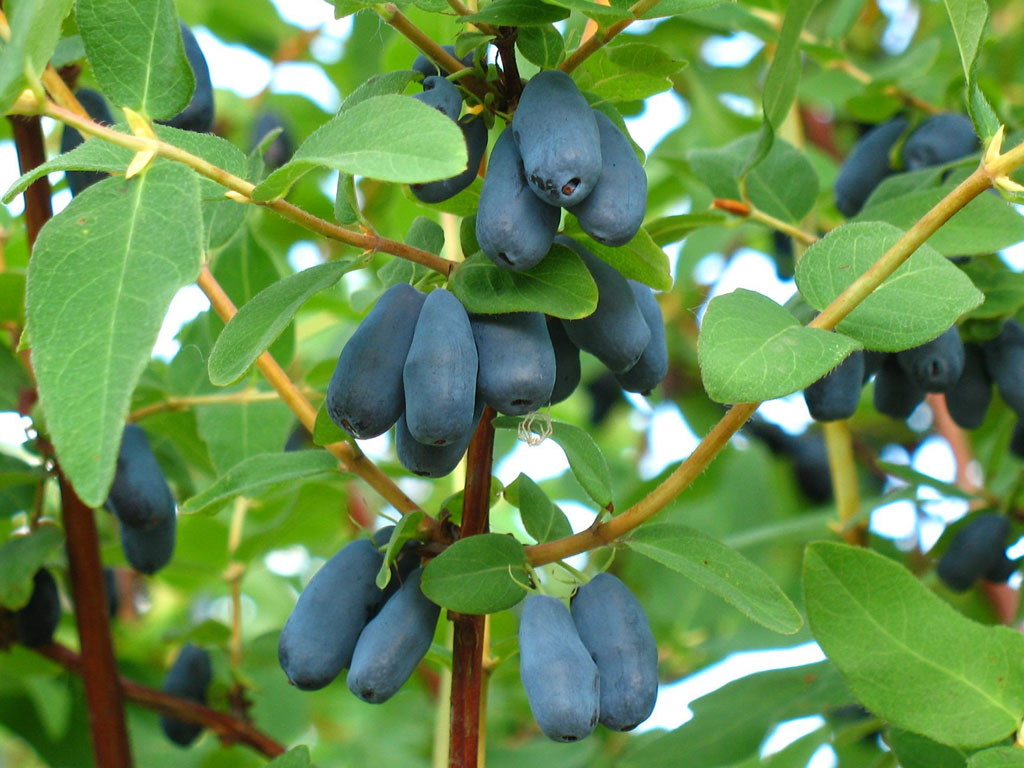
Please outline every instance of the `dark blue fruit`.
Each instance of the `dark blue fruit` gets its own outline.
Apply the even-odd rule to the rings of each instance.
[[[128,563],[138,572],[151,575],[165,566],[171,559],[175,548],[176,530],[176,518],[173,514],[151,526],[137,527],[122,523],[120,528],[122,548]]]
[[[622,389],[614,375],[607,371],[586,383],[585,387],[591,400],[591,410],[589,418],[591,425],[598,426],[605,421],[614,407],[619,404],[624,402]]]
[[[976,429],[983,423],[992,395],[992,381],[985,366],[984,354],[980,345],[972,343],[964,344],[965,359],[963,370],[956,384],[947,392],[945,397],[948,410],[954,421],[963,429]]]
[[[793,240],[790,236],[773,229],[772,235],[774,248],[774,259],[777,277],[782,280],[789,280],[793,278],[795,273],[795,257],[793,244]]]
[[[440,72],[438,66],[424,54],[420,53],[416,58],[413,63],[411,68],[416,71],[422,73],[425,77],[442,75],[446,76],[452,73],[442,69]],[[466,67],[472,67],[473,63],[474,53],[471,51],[460,60]],[[441,47],[451,55],[456,58],[455,49],[455,45],[442,45]]]
[[[487,173],[482,186],[475,224],[475,233],[480,247],[495,264],[506,269],[521,270],[529,269],[539,263],[549,251],[560,220],[560,210],[542,201],[531,189],[526,179],[522,161],[511,130],[505,129],[498,138],[490,155]]]
[[[163,685],[163,692],[205,705],[209,686],[212,681],[212,665],[208,651],[191,644],[186,644],[179,653],[167,675]],[[179,746],[187,747],[198,737],[203,727],[198,724],[186,722],[166,716],[161,716],[160,725],[167,738]]]
[[[640,358],[630,369],[623,373],[616,373],[615,378],[624,390],[649,395],[660,383],[668,371],[668,353],[666,344],[664,322],[660,306],[652,290],[646,285],[632,280],[628,280],[634,297],[650,331],[650,339]]]
[[[653,710],[658,692],[658,651],[649,623],[640,603],[622,581],[608,573],[601,573],[579,588],[571,603],[571,614],[580,638],[596,664],[600,680],[600,722],[614,731],[629,731],[648,718]]]
[[[871,129],[856,143],[840,169],[834,187],[836,206],[845,217],[855,216],[861,209],[872,192],[891,172],[889,153],[907,127],[907,120],[902,117],[896,117]]]
[[[439,288],[430,293],[424,302],[404,367],[405,415],[406,424],[412,436],[421,443],[438,446],[460,441],[472,428],[475,403],[478,360],[472,327],[464,307],[454,295],[445,289]]]
[[[322,566],[303,590],[281,632],[278,651],[279,661],[290,682],[303,690],[315,690],[326,686],[349,664],[360,633],[367,622],[379,609],[384,595],[374,582],[384,558],[370,539],[359,539],[348,544]]]
[[[862,350],[856,350],[833,370],[806,388],[803,393],[810,414],[816,421],[832,421],[850,418],[856,410],[859,400],[864,377],[864,356]]]
[[[468,162],[466,169],[459,174],[450,178],[422,184],[413,184],[409,186],[415,197],[424,203],[436,203],[443,202],[469,187],[478,174],[481,161],[486,150],[488,133],[485,123],[478,115],[468,114],[458,120],[458,124],[463,132],[467,147]]]
[[[896,419],[906,419],[923,400],[926,393],[907,376],[904,370],[897,360],[896,355],[888,355],[883,362],[881,368],[875,377],[873,403],[878,412]]]
[[[994,339],[983,344],[986,367],[1005,403],[1019,415],[1024,414],[1024,328],[1015,320],[1009,320],[1004,325],[999,335]]]
[[[955,325],[938,337],[922,345],[898,352],[896,358],[909,378],[920,388],[928,392],[945,392],[954,387],[961,375],[965,361],[965,351],[957,328]]]
[[[301,450],[314,449],[319,448],[313,441],[312,437],[308,430],[300,423],[294,427],[287,439],[283,449],[286,452],[292,452]]]
[[[511,127],[522,158],[528,183],[537,195],[550,204],[567,207],[579,204],[590,194],[601,175],[602,163],[600,132],[592,110],[570,76],[558,70],[548,70],[535,75],[524,87]]]
[[[154,526],[174,517],[175,501],[161,469],[152,451],[144,430],[133,424],[128,424],[124,429],[118,455],[114,479],[105,505],[114,513],[123,524],[139,528]]]
[[[956,533],[938,564],[937,572],[942,581],[954,591],[964,591],[970,588],[976,580],[990,572],[998,577],[1006,569],[1006,541],[1010,531],[1009,521],[1004,516],[997,514],[982,514],[977,516]]]
[[[213,88],[206,60],[193,33],[184,23],[179,22],[185,53],[194,76],[195,86],[190,102],[180,113],[166,120],[156,121],[175,128],[201,133],[206,133],[212,131],[214,120],[214,107]]]
[[[544,734],[555,741],[570,742],[584,738],[592,732],[600,716],[600,688],[598,668],[581,640],[571,615],[560,600],[550,596],[534,594],[526,599],[520,620],[519,633],[521,679],[534,717]]]
[[[430,76],[423,80],[423,92],[414,94],[414,98],[438,110],[454,121],[458,120],[462,106],[462,97],[457,87],[444,77]]]
[[[875,350],[867,350],[863,350],[864,362],[864,369],[863,380],[865,383],[880,370],[888,353]]]
[[[426,296],[406,283],[399,283],[386,290],[343,348],[327,389],[325,404],[326,411],[333,422],[357,438],[375,437],[387,431],[398,419],[405,407],[403,369]]]
[[[823,504],[831,500],[833,495],[832,481],[825,442],[820,434],[807,432],[794,438],[790,444],[789,450],[797,483],[803,494],[813,503]]]
[[[269,169],[279,168],[290,160],[294,150],[291,135],[287,125],[277,113],[270,111],[263,111],[256,120],[253,129],[252,146],[256,147],[270,132],[280,128],[281,130],[265,150],[263,154],[264,161]]]
[[[508,415],[522,415],[538,409],[549,401],[555,383],[556,365],[554,353],[543,314],[535,312],[518,312],[493,315],[473,315],[470,320],[479,359],[477,383],[480,396],[498,412]]]
[[[906,140],[902,149],[902,159],[905,170],[912,171],[943,164],[971,154],[977,150],[979,143],[971,121],[966,115],[948,113],[931,116],[916,128]]]
[[[568,208],[577,218],[582,229],[596,241],[611,246],[622,246],[634,238],[643,222],[647,201],[647,180],[645,172],[634,152],[629,140],[607,116],[600,111],[592,110],[599,130],[602,162],[602,170],[599,178],[590,194],[580,202]]]
[[[28,603],[14,613],[15,629],[18,641],[25,646],[34,647],[49,644],[59,622],[61,614],[60,600],[56,583],[51,573],[46,568],[41,568],[33,575],[33,589]]]
[[[90,89],[82,88],[75,92],[76,97],[88,114],[94,121],[103,125],[113,125],[114,121],[105,98],[99,93]],[[86,188],[108,176],[108,174],[100,171],[70,171],[65,171],[65,177],[73,197]],[[62,134],[60,152],[65,153],[82,144],[85,140],[79,131],[72,127],[66,125]]]
[[[555,358],[556,367],[555,382],[550,401],[553,404],[563,401],[571,395],[579,385],[581,379],[580,350],[569,338],[562,324],[557,318],[547,317],[546,322]]]
[[[385,604],[378,614],[364,628],[356,644],[347,678],[347,686],[358,697],[370,703],[382,703],[394,695],[409,678],[430,647],[440,611],[439,606],[427,599],[419,588],[423,569],[416,568],[401,587]]]
[[[599,295],[597,307],[591,315],[577,320],[565,320],[563,323],[569,337],[579,348],[594,355],[613,372],[622,373],[632,368],[641,357],[651,338],[651,331],[638,305],[629,283],[618,271],[569,238],[558,236],[555,241],[570,248],[580,256],[596,283]]]
[[[397,422],[395,428],[396,453],[399,461],[405,469],[419,476],[435,478],[446,476],[453,471],[467,450],[477,423],[483,410],[484,400],[478,394],[472,426],[469,431],[461,438],[445,445],[430,445],[421,443],[413,437],[408,428],[404,414]]]

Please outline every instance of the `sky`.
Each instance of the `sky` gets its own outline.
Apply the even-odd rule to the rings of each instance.
[[[201,27],[195,35],[208,61],[214,88],[232,90],[244,97],[255,95],[269,85],[274,92],[302,92],[329,111],[337,110],[342,96],[316,66],[298,63],[276,65],[240,46],[226,45]],[[782,650],[735,654],[678,682],[662,686],[655,713],[640,729],[675,728],[690,718],[688,702],[735,679],[761,670],[813,663],[824,657],[815,643]],[[632,426],[647,433],[648,450],[639,469],[644,477],[653,477],[670,464],[687,457],[699,441],[674,403],[651,403],[639,395],[630,395]],[[696,275],[704,284],[715,285],[712,297],[741,287],[756,290],[783,304],[796,291],[792,281],[779,281],[771,258],[746,248],[726,263],[721,254],[710,254],[698,264]],[[923,523],[920,527],[916,505],[906,500],[876,510],[870,523],[877,533],[904,542],[919,529],[922,546],[930,548],[948,522],[966,513],[963,503],[942,500],[925,490],[922,497]],[[334,20],[332,7],[322,0],[273,0],[283,19],[305,29],[323,28],[312,49],[315,57],[327,62],[340,56],[351,28],[351,19]],[[689,117],[688,106],[672,91],[648,98],[643,113],[626,121],[632,137],[648,154],[667,133]],[[550,440],[534,448],[523,443],[496,465],[495,475],[507,484],[522,471],[537,481],[563,474],[569,467],[560,448]],[[929,438],[910,456],[902,448],[890,447],[882,458],[904,464],[944,481],[954,482],[955,466],[949,446],[939,438]],[[153,354],[170,359],[178,349],[174,337],[181,325],[209,306],[199,289],[191,285],[175,296]],[[745,33],[710,38],[701,54],[710,63],[720,66],[742,66],[761,49],[761,41]],[[883,42],[893,53],[906,47],[916,25],[916,7],[907,0],[887,0],[879,4],[890,20]],[[762,405],[761,413],[791,432],[802,432],[812,420],[799,393]],[[821,718],[804,718],[783,726],[764,743],[763,754],[773,753],[821,724]],[[293,549],[268,554],[267,565],[279,573],[299,572],[308,564],[308,555]],[[23,421],[14,413],[0,413],[0,442],[15,446],[24,440]],[[6,188],[17,176],[16,156],[10,141],[0,142],[0,183]],[[577,531],[591,524],[594,513],[575,501],[557,500]],[[319,263],[317,250],[308,243],[298,245],[288,256],[296,270]],[[822,747],[809,764],[809,768],[829,768],[836,763],[830,748]],[[370,457],[383,455],[388,449],[388,436],[362,443]],[[1006,261],[1017,268],[1024,268],[1024,245],[1004,253]],[[926,407],[910,421],[923,431],[929,425],[930,417]],[[57,211],[67,205],[71,195],[64,189],[53,200]],[[734,100],[727,105],[739,111],[753,111],[753,104]],[[13,216],[21,213],[20,198],[7,207]],[[667,250],[673,268],[680,244]],[[415,494],[416,482],[410,482],[407,491]]]

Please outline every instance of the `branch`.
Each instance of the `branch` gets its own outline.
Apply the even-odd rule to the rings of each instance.
[[[481,698],[483,680],[482,662],[485,636],[485,617],[481,615],[466,615],[449,612],[454,628],[449,755],[449,768],[476,768],[480,752]],[[491,422],[495,415],[494,409],[487,405],[468,448],[460,538],[485,533],[488,529],[488,521],[493,450],[494,427]]]
[[[867,525],[863,522],[852,526],[851,522],[859,513],[861,504],[859,485],[852,445],[851,435],[846,421],[833,421],[823,425],[833,492],[837,507],[839,530],[848,543],[863,547],[866,543]]]
[[[518,68],[515,49],[515,43],[518,33],[518,27],[500,27],[500,34],[494,42],[501,61],[501,70],[507,98],[511,104],[517,103],[523,88]]]
[[[84,682],[92,745],[97,764],[103,768],[131,768],[133,763],[124,712],[121,688],[111,640],[107,599],[93,511],[79,499],[62,471],[59,476],[62,505],[62,519],[66,534],[66,542],[73,607],[84,661],[79,669]]]
[[[284,747],[250,724],[208,707],[143,685],[124,677],[117,677],[118,683],[125,699],[166,716],[207,727],[217,735],[223,744],[243,744],[270,758],[283,754]],[[82,675],[86,663],[81,655],[59,643],[53,643],[32,649],[75,674]]]
[[[584,41],[558,68],[567,73],[571,72],[598,50],[609,42],[633,22],[640,19],[658,4],[659,0],[638,0],[627,10],[632,14],[633,18],[621,20],[613,24],[601,35],[596,34]]]
[[[157,413],[184,410],[197,406],[233,403],[248,403],[274,401],[280,399],[279,393],[251,390],[218,394],[172,397],[144,406],[130,413],[128,417],[128,422],[137,422]]]
[[[255,185],[205,160],[171,144],[162,141],[125,134],[82,117],[70,108],[47,101],[40,106],[41,114],[66,123],[86,135],[99,137],[109,142],[138,152],[153,151],[159,156],[179,162],[234,192],[234,199],[268,208],[307,229],[323,236],[369,252],[385,252],[427,267],[448,276],[456,264],[434,254],[391,239],[353,231],[315,216],[284,200],[277,200],[264,203],[251,200]]]
[[[724,211],[734,215],[748,218],[789,236],[794,239],[807,245],[811,245],[820,240],[816,235],[806,232],[793,225],[783,221],[762,211],[749,201],[715,198],[710,208]]]
[[[858,278],[810,323],[809,327],[832,330],[952,216],[989,187],[1011,183],[1008,175],[1024,165],[1024,142],[1004,154],[998,154],[1002,129],[990,146],[980,167],[930,210],[863,274]],[[524,548],[531,565],[541,565],[611,543],[657,514],[693,482],[756,410],[759,403],[733,405],[688,458],[646,497],[617,517],[572,536]]]
[[[448,0],[449,5],[456,14],[463,16],[471,15],[476,12],[459,0]],[[498,31],[493,26],[483,23],[474,23],[473,25],[483,33],[498,36]]]
[[[10,118],[21,171],[25,173],[44,163],[46,159],[44,139],[39,116],[15,116]],[[25,208],[26,229],[30,250],[44,224],[52,217],[51,190],[48,178],[44,175],[31,184],[23,193]]]
[[[418,49],[445,70],[453,74],[469,68],[445,50],[428,35],[411,22],[392,2],[374,7],[378,14],[385,22],[405,37]],[[483,102],[489,90],[489,85],[474,77],[464,77],[459,81]]]

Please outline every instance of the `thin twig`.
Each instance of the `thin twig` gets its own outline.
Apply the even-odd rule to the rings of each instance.
[[[204,405],[265,402],[280,400],[278,392],[271,392],[252,390],[248,390],[216,394],[174,397],[169,397],[163,400],[141,407],[128,415],[128,422],[137,422],[155,414],[170,411],[178,411]]]
[[[863,547],[866,543],[867,526],[865,522],[856,523],[852,522],[860,512],[860,492],[850,430],[846,421],[825,422],[823,427],[833,491],[838,513],[838,529],[848,543]]]
[[[762,211],[749,201],[740,201],[728,199],[715,198],[712,203],[711,208],[728,212],[734,215],[744,217],[758,222],[789,236],[806,245],[811,245],[818,241],[818,237],[795,226],[770,215]]]
[[[250,724],[208,707],[143,685],[124,677],[118,677],[118,684],[126,700],[166,716],[206,727],[213,731],[224,744],[243,744],[269,758],[283,754],[285,750],[283,746]],[[59,643],[52,643],[32,649],[38,653],[77,675],[82,675],[86,664],[81,655]]]
[[[619,20],[607,28],[603,34],[596,34],[581,43],[579,47],[560,65],[559,69],[567,73],[571,72],[583,63],[586,59],[612,40],[616,36],[628,27],[632,22],[640,19],[657,5],[660,0],[638,0],[627,10],[632,14],[632,18]]]
[[[459,0],[448,0],[449,5],[459,16],[467,16],[477,12],[467,6]],[[489,24],[473,22],[473,24],[477,29],[486,34],[497,36],[499,31]]]

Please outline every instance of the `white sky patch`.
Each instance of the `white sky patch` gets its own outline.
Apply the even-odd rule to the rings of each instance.
[[[1024,242],[1021,242],[1000,251],[999,254],[1002,260],[1013,270],[1019,272],[1024,271]],[[1018,205],[1014,206],[1019,213],[1024,214],[1024,205]]]
[[[264,556],[264,564],[271,572],[284,577],[297,576],[306,571],[309,566],[311,558],[306,548],[300,545],[293,545],[286,548],[272,550]]]
[[[915,470],[946,483],[956,483],[956,461],[949,443],[943,438],[933,436],[925,440],[915,452],[911,465]],[[922,486],[918,492],[918,497],[922,502],[922,507],[928,515],[948,523],[960,518],[968,511],[968,504],[965,500],[957,498],[948,498],[934,489]]]
[[[908,500],[899,500],[878,507],[872,511],[871,516],[870,529],[881,537],[897,540],[904,540],[915,535],[917,527],[917,512],[916,505]]]
[[[738,652],[677,682],[661,685],[656,705],[651,717],[637,728],[638,733],[657,728],[674,729],[693,718],[693,712],[688,708],[691,702],[731,682],[757,672],[813,664],[826,658],[816,643],[810,642],[790,648],[761,651]]]
[[[0,443],[13,446],[21,446],[28,438],[25,431],[31,424],[31,420],[15,412],[0,412]]]
[[[0,185],[4,188],[0,191],[6,191],[19,177],[19,169],[17,151],[13,141],[4,139],[0,144],[0,167],[4,170]],[[24,199],[22,195],[18,195],[9,203],[4,205],[10,215],[16,217],[21,215],[24,211]]]
[[[561,509],[566,516],[574,532],[581,532],[592,525],[596,517],[596,511],[579,502],[574,500],[555,500],[555,504]],[[571,567],[581,571],[585,569],[589,554],[585,552],[565,558],[564,562]]]
[[[239,44],[226,44],[203,27],[199,27],[193,30],[208,63],[212,83],[215,88],[231,90],[246,98],[252,97],[263,91],[270,81],[273,68],[270,61],[246,46]]]
[[[341,96],[337,88],[328,78],[321,67],[312,63],[288,62],[280,65],[274,69],[272,77],[272,91],[279,93],[293,93],[305,96],[326,111],[333,114],[340,108]]]
[[[165,317],[155,345],[153,351],[153,356],[166,360],[173,358],[181,346],[175,337],[182,326],[210,307],[209,301],[196,284],[181,288],[172,300]]]
[[[731,93],[722,93],[718,95],[719,100],[728,108],[739,115],[746,116],[754,116],[757,111],[755,103],[747,97]]]
[[[741,31],[728,36],[715,35],[708,38],[701,47],[701,57],[709,64],[716,67],[743,67],[764,47],[764,42],[752,34]]]
[[[650,420],[647,439],[649,451],[641,460],[638,468],[641,478],[646,479],[654,477],[671,464],[680,461],[690,455],[699,442],[699,438],[693,431],[678,407],[672,402],[658,403]]]
[[[813,422],[806,405],[802,392],[797,392],[787,396],[764,402],[759,406],[758,411],[764,418],[780,426],[789,434],[802,434]]]
[[[522,441],[517,441],[515,448],[497,464],[494,474],[503,484],[507,485],[514,481],[523,472],[536,482],[559,476],[569,468],[568,462],[562,449],[554,440],[547,439],[534,447]]]
[[[315,28],[325,26],[325,33],[335,37],[347,37],[352,27],[352,17],[348,16],[341,19],[335,19],[332,4],[326,3],[322,0],[271,0],[280,17],[288,23],[306,30],[311,30]]]
[[[689,106],[671,89],[645,99],[644,111],[639,115],[625,118],[626,125],[634,141],[649,155],[653,149],[667,134],[676,129],[688,120],[690,112]]]
[[[780,723],[769,733],[761,747],[760,754],[762,759],[777,753],[799,739],[815,731],[825,724],[825,719],[819,715],[815,715],[791,720]]]
[[[289,249],[287,256],[287,260],[290,265],[297,272],[324,263],[324,259],[320,250],[312,241],[302,240],[293,244]]]

